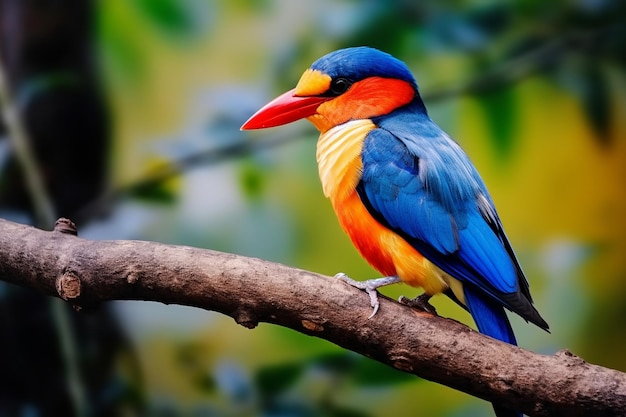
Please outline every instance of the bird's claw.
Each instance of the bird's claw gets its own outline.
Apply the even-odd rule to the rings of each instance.
[[[400,296],[398,300],[400,303],[408,306],[422,310],[433,315],[438,315],[435,307],[430,304],[429,301],[432,296],[428,294],[424,293],[412,299],[410,299],[404,296]]]
[[[335,276],[336,279],[339,279],[356,288],[363,290],[367,292],[370,298],[370,304],[373,310],[368,319],[370,319],[375,316],[379,309],[380,303],[378,299],[378,294],[377,289],[369,285],[367,281],[358,281],[351,278],[344,273],[337,273]]]
[[[373,310],[368,319],[370,319],[375,316],[379,309],[380,305],[377,288],[383,286],[399,282],[399,278],[395,276],[389,277],[385,277],[363,281],[358,281],[351,278],[344,273],[337,273],[334,278],[339,279],[356,288],[366,291],[370,298],[370,304]]]

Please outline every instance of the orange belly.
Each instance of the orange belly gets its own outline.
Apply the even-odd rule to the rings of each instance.
[[[361,201],[356,191],[352,191],[347,197],[340,200],[331,199],[332,203],[340,224],[346,232],[361,255],[375,268],[385,276],[392,276],[397,275],[404,283],[416,287],[422,287],[427,294],[437,294],[448,288],[446,274],[424,257],[400,236],[382,225],[372,217]]]

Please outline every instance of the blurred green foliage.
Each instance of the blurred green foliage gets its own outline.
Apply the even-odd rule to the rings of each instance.
[[[342,46],[369,45],[397,55],[413,69],[432,118],[461,143],[473,159],[491,191],[507,231],[529,277],[536,305],[552,327],[549,335],[513,318],[521,346],[549,354],[566,347],[591,362],[626,371],[625,343],[626,248],[626,3],[618,0],[490,1],[325,0],[316,2],[267,0],[220,2],[196,0],[98,2],[97,55],[114,119],[114,147],[111,157],[113,197],[105,200],[109,216],[82,229],[80,235],[97,238],[136,238],[199,246],[265,258],[331,275],[341,271],[362,279],[378,275],[358,256],[340,229],[320,189],[314,157],[316,132],[304,122],[265,132],[240,133],[239,127],[261,104],[294,85],[303,70],[317,57]],[[264,325],[253,331],[241,330],[230,319],[191,309],[142,303],[115,304],[141,364],[147,412],[151,415],[377,416],[381,415],[476,416],[490,413],[490,405],[444,387],[418,380],[310,337]],[[433,300],[440,313],[473,325],[462,310],[443,298]],[[414,289],[398,286],[384,291],[391,296],[418,294]]]

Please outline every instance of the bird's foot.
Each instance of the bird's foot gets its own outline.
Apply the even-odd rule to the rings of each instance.
[[[438,315],[435,307],[430,304],[429,301],[432,296],[428,294],[424,293],[412,299],[410,299],[404,296],[399,297],[398,301],[402,304],[422,310],[426,312],[434,315]]]
[[[367,280],[365,281],[358,281],[351,278],[344,273],[337,273],[335,278],[339,279],[356,288],[364,290],[367,292],[370,298],[370,304],[373,309],[373,311],[367,319],[371,319],[378,312],[380,305],[378,298],[378,293],[377,288],[388,285],[399,283],[400,279],[396,276],[391,276]]]

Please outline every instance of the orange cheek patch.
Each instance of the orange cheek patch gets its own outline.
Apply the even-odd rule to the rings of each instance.
[[[335,126],[356,119],[366,119],[387,114],[399,107],[407,104],[414,98],[415,92],[411,85],[401,80],[376,77],[371,77],[355,83],[346,93],[320,105],[317,112],[328,120],[329,124]]]

